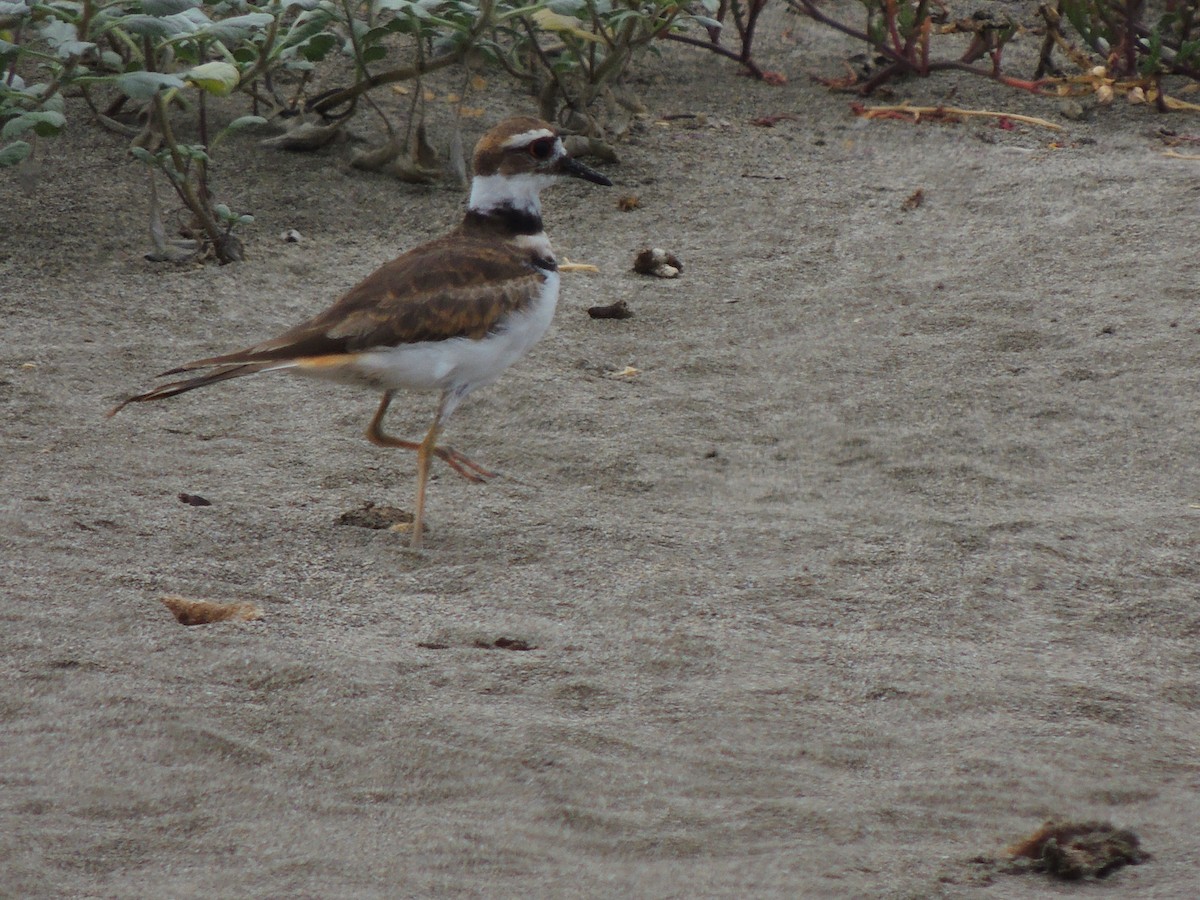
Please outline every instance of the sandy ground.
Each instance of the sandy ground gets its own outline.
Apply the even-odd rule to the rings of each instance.
[[[414,554],[401,534],[338,524],[364,502],[410,507],[414,458],[370,446],[360,437],[377,399],[354,390],[274,377],[229,384],[104,420],[104,410],[169,365],[264,338],[314,312],[394,253],[452,225],[463,202],[458,187],[419,188],[346,168],[347,147],[306,156],[264,151],[246,134],[218,164],[216,184],[256,217],[245,263],[227,267],[146,263],[144,173],[124,159],[124,140],[82,124],[48,147],[36,192],[5,171],[0,236],[2,460],[0,558],[0,894],[16,897],[778,896],[1074,896],[1090,890],[1008,870],[1001,850],[1051,817],[1108,820],[1138,832],[1154,860],[1111,876],[1105,896],[1194,897],[1200,880],[1199,494],[1193,462],[1200,433],[1200,324],[1194,282],[1200,164],[1165,158],[1155,128],[1197,133],[1200,121],[1117,105],[1078,122],[1058,118],[1056,103],[957,77],[896,85],[894,99],[936,100],[957,85],[954,103],[1045,115],[1068,130],[863,121],[804,72],[837,73],[842,46],[780,16],[765,23],[760,54],[791,83],[773,89],[674,51],[640,85],[652,114],[620,148],[613,191],[571,184],[547,195],[547,224],[560,253],[602,270],[568,277],[554,329],[532,355],[458,413],[448,439],[508,476],[481,488],[442,470],[430,489],[428,550]],[[259,603],[261,621],[182,628],[159,603],[164,594]],[[629,272],[634,251],[664,245],[684,258],[684,278],[662,282]],[[419,436],[433,410],[429,397],[394,406],[393,429]],[[636,313],[626,321],[592,321],[586,307],[624,298]],[[520,105],[468,122],[472,137]],[[765,129],[751,119],[783,112],[798,116]],[[180,491],[205,496],[208,508],[181,504]],[[615,199],[632,192],[642,206],[623,213]]]

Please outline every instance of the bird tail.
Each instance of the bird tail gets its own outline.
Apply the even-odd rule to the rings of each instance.
[[[164,384],[149,391],[126,398],[108,411],[107,416],[111,417],[130,403],[139,403],[164,399],[212,384],[231,379],[251,375],[266,369],[279,366],[279,361],[263,361],[224,365],[204,374]],[[212,363],[205,359],[162,373],[163,376],[177,374]]]

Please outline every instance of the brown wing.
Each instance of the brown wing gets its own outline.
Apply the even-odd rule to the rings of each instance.
[[[530,255],[511,245],[471,238],[456,234],[430,242],[404,254],[375,271],[325,311],[272,339],[235,353],[194,361],[163,374],[167,375],[209,366],[273,361],[356,352],[372,348],[459,337],[482,338],[494,327],[499,319],[531,302],[545,276],[530,264]]]

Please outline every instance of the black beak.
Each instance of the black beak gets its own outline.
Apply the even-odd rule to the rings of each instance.
[[[576,177],[603,186],[612,186],[613,182],[604,175],[576,160],[569,157],[562,157],[559,166],[560,174]]]

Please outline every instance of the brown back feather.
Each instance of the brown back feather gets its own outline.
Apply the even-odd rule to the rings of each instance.
[[[527,305],[545,276],[531,265],[530,253],[512,245],[469,236],[458,232],[419,246],[379,268],[323,312],[272,339],[237,352],[190,362],[164,375],[215,365],[285,360],[354,352],[375,348],[458,337],[482,339],[502,317]]]

